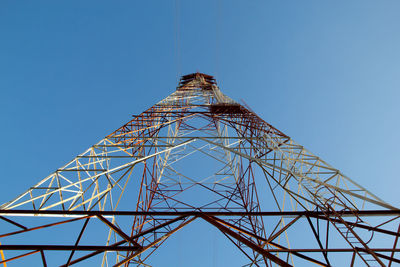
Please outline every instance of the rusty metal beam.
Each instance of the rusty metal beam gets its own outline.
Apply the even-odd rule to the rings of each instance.
[[[72,245],[0,245],[0,250],[34,250],[38,252],[41,250],[67,251],[73,251],[71,250],[82,251],[134,251],[140,249],[140,247],[134,246],[123,246],[125,247],[117,246],[105,246],[83,245],[76,246]]]
[[[107,219],[100,215],[96,215],[96,217],[97,217],[108,226],[115,232],[119,235],[125,240],[130,243],[131,243],[140,248],[142,247],[134,240],[126,234],[119,228],[107,220]]]
[[[90,217],[86,219],[82,228],[75,243],[75,246],[78,246],[79,243],[83,234],[90,219]],[[72,250],[66,264],[68,266],[71,261],[73,256],[75,252],[75,250]],[[41,250],[41,252],[44,259],[44,257],[43,250]]]
[[[86,211],[78,210],[74,211],[50,210],[20,210],[15,209],[11,210],[0,210],[0,215],[6,216],[19,215],[82,215],[95,216],[99,215],[106,216],[118,215],[119,216],[199,216],[203,214],[211,216],[308,216],[312,217],[319,216],[335,216],[336,213],[331,212],[311,211],[263,211],[257,212],[217,211],[143,211]],[[370,210],[348,211],[339,212],[342,217],[367,216],[393,216],[400,215],[400,209],[395,210]]]
[[[146,234],[151,233],[159,229],[169,225],[180,220],[182,220],[186,218],[185,216],[181,216],[161,224],[155,227],[150,228],[143,231],[141,233],[131,237],[133,238],[131,239],[135,239]],[[102,250],[98,250],[87,255],[81,257],[70,262],[69,265],[72,265],[79,262],[89,258],[97,255],[103,252]],[[121,241],[120,241],[111,245],[110,246],[110,247],[114,247],[119,246],[127,242],[128,241],[123,240]],[[59,267],[65,267],[68,265],[63,265]]]
[[[293,265],[291,265],[274,255],[249,240],[243,237],[226,227],[213,218],[206,215],[201,215],[200,217],[204,219],[206,221],[218,228],[220,231],[225,233],[245,244],[252,249],[257,252],[261,254],[272,261],[280,265],[281,266],[287,267],[291,267]]]

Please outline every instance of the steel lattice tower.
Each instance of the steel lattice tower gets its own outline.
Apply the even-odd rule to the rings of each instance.
[[[0,206],[0,222],[16,229],[0,233],[0,265],[17,263],[22,256],[38,262],[33,266],[68,266],[89,261],[99,266],[151,266],[151,257],[161,245],[167,246],[167,238],[183,228],[191,227],[193,221],[200,220],[219,230],[238,248],[234,253],[241,252],[248,266],[338,266],[338,260],[347,260],[347,266],[390,266],[399,263],[400,210],[386,203],[367,190],[263,120],[248,108],[232,100],[220,91],[213,77],[202,73],[195,73],[182,77],[176,91],[101,140],[13,200]],[[58,232],[69,233],[69,241],[53,239]],[[53,251],[65,251],[52,258]]]

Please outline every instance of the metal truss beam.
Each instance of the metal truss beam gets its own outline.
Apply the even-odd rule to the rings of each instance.
[[[321,218],[324,218],[319,216],[330,215],[334,216],[337,214],[333,212],[311,211],[265,211],[253,212],[231,211],[175,211],[100,211],[86,211],[76,210],[72,211],[52,210],[20,210],[15,209],[11,210],[0,210],[0,215],[5,216],[44,216],[61,215],[61,217],[74,216],[96,216],[100,215],[103,216],[199,216],[203,214],[209,216],[277,216],[281,217],[304,216],[308,216]],[[341,216],[345,217],[364,216],[400,216],[400,209],[395,210],[365,210],[351,211],[345,210],[340,212]]]
[[[40,252],[40,262],[43,266],[52,265],[54,257],[45,257],[53,251],[65,251],[65,261],[56,264],[65,267],[88,260],[100,260],[99,266],[148,266],[149,259],[170,236],[199,217],[209,226],[215,227],[241,251],[249,266],[292,266],[305,263],[331,267],[340,253],[352,256],[349,265],[384,266],[399,263],[400,209],[385,202],[329,164],[262,119],[248,107],[234,101],[220,91],[213,77],[202,73],[183,76],[176,91],[129,121],[62,166],[14,199],[0,206],[0,223],[5,226],[0,235],[0,265]],[[52,231],[77,231],[53,246]],[[39,243],[47,235],[47,242]],[[13,238],[27,242],[17,243]],[[90,241],[95,234],[96,243]],[[12,250],[23,251],[20,255]],[[298,236],[308,235],[304,240]]]

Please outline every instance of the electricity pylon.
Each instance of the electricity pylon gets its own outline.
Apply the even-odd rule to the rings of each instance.
[[[110,134],[13,200],[0,206],[0,220],[9,225],[0,235],[2,257],[0,264],[17,264],[24,256],[30,261],[39,260],[39,264],[68,266],[88,262],[103,266],[151,266],[151,257],[161,245],[168,246],[167,238],[181,229],[191,227],[193,221],[199,220],[217,229],[233,243],[243,255],[245,266],[388,266],[399,262],[400,210],[388,204],[260,118],[250,109],[232,100],[220,91],[213,77],[202,73],[195,73],[182,77],[176,91]],[[56,257],[51,256],[52,251],[65,251]],[[174,263],[164,263],[170,267]]]

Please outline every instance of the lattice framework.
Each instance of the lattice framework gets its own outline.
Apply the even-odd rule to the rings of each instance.
[[[368,266],[390,266],[393,262],[400,263],[396,256],[399,233],[399,210],[385,202],[263,120],[251,110],[222,94],[212,76],[197,73],[183,76],[176,91],[110,134],[13,200],[0,206],[1,220],[20,229],[1,234],[0,252],[26,251],[0,260],[4,264],[22,256],[40,253],[43,265],[47,266],[46,253],[52,250],[67,251],[69,256],[65,258],[62,266],[68,266],[97,257],[102,266],[127,266],[131,264],[146,266],[157,249],[174,233],[200,219],[219,229],[243,254],[249,262],[248,266],[292,266],[305,263],[326,266],[334,265],[334,253],[349,254],[349,265],[360,264]],[[74,242],[65,245],[45,244],[12,244],[13,237],[47,229],[74,224],[81,222]],[[18,222],[16,215],[58,216],[58,221],[29,228]],[[83,239],[89,240],[90,227],[101,230],[104,245],[81,245]],[[313,246],[296,237],[292,229],[308,229]],[[341,247],[331,247],[329,240],[340,240]],[[259,198],[266,195],[270,197],[267,205]],[[384,238],[386,247],[377,247]],[[205,170],[196,169],[196,162]],[[185,165],[197,171],[186,170]]]

